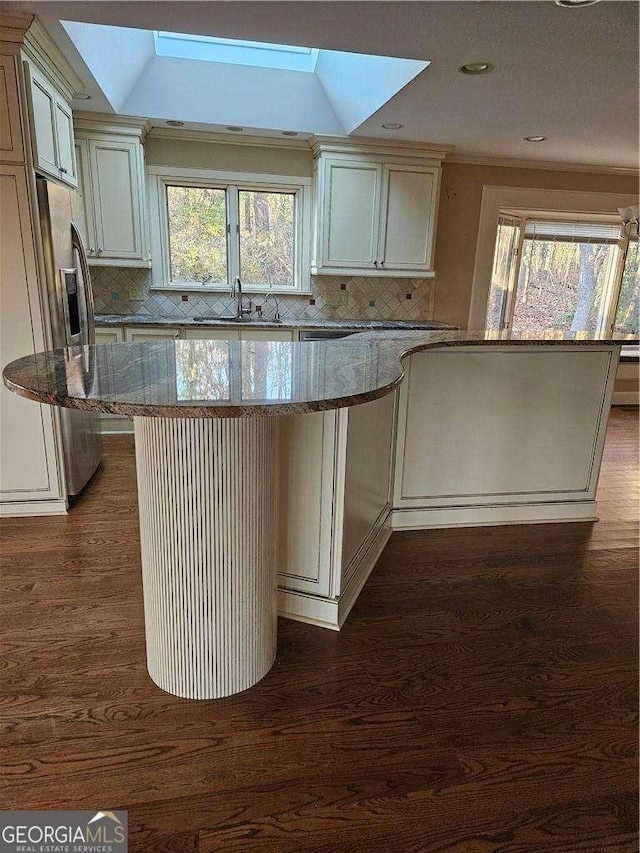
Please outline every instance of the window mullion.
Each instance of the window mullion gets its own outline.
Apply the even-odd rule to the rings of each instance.
[[[622,230],[622,235],[618,247],[616,259],[607,296],[606,316],[604,320],[602,330],[613,336],[616,318],[620,296],[626,260],[629,249],[629,235],[626,228]]]
[[[229,282],[230,286],[240,275],[240,242],[238,188],[235,184],[227,186],[227,201],[228,221],[227,234],[229,278]]]

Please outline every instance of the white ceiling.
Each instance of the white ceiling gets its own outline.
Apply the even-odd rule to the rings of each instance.
[[[37,13],[55,37],[61,30],[55,23],[61,19],[316,47],[325,49],[430,60],[431,65],[357,129],[356,135],[452,144],[459,154],[542,160],[559,163],[638,168],[638,4],[632,0],[607,0],[585,8],[561,9],[551,0],[524,2],[518,0],[386,2],[331,1],[233,2],[52,2],[20,2],[12,5]],[[473,78],[456,72],[461,63],[487,61],[496,66],[492,74]],[[537,144],[522,141],[524,135],[547,135],[549,141]],[[406,125],[401,131],[384,131],[380,124],[395,121]]]

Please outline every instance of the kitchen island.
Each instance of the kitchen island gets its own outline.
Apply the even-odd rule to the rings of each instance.
[[[217,698],[249,688],[267,673],[275,658],[278,554],[284,539],[277,512],[294,529],[284,537],[302,535],[311,512],[320,514],[332,533],[316,543],[334,574],[328,597],[302,591],[298,618],[339,628],[393,528],[594,519],[597,477],[621,341],[579,334],[503,340],[494,333],[446,332],[366,333],[338,341],[314,342],[187,340],[107,345],[42,353],[17,360],[4,369],[4,382],[11,391],[44,404],[133,416],[135,429],[148,664],[151,678],[168,693],[193,698]],[[324,442],[319,483],[304,477],[303,440],[288,459],[288,483],[303,480],[304,500],[294,503],[282,485],[282,433],[314,412],[336,415],[334,435]],[[395,407],[394,392],[403,380],[403,358],[408,374]],[[334,472],[327,485],[329,459]],[[301,552],[300,537],[291,552]]]

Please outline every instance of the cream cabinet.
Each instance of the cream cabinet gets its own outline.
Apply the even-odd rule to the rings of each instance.
[[[2,304],[0,315],[0,358],[3,366],[17,358],[46,349],[47,344],[42,319],[44,308],[40,296],[35,248],[31,238],[33,223],[30,210],[27,169],[24,165],[0,165],[0,292]],[[36,404],[12,393],[2,386],[0,392],[0,513],[9,516],[65,513],[66,497],[61,480],[62,472],[57,463],[56,412],[53,407]]]
[[[24,162],[24,152],[17,79],[18,75],[17,60],[15,56],[7,55],[0,55],[0,159],[4,162]]]
[[[435,222],[439,171],[434,168],[398,165],[385,165],[383,169],[383,183],[378,250],[378,264],[384,269],[415,271],[427,271],[433,268],[433,237]]]
[[[102,327],[100,328],[96,328],[95,333],[95,341],[96,345],[114,343],[120,343],[124,341],[124,333],[122,328],[118,327],[108,328],[110,327]]]
[[[238,329],[227,329],[216,327],[218,328],[189,328],[185,329],[184,334],[185,339],[196,340],[240,340],[240,333]]]
[[[324,184],[324,203],[319,248],[322,254],[321,267],[346,268],[355,270],[370,269],[377,266],[382,172],[381,164],[338,160],[329,157],[322,165]]]
[[[441,171],[440,162],[437,158],[419,158],[414,151],[411,157],[371,152],[323,150],[322,146],[316,152],[314,175],[315,197],[315,234],[312,274],[432,277],[435,230]]]
[[[74,130],[70,104],[49,80],[31,62],[25,62],[25,70],[28,83],[30,106],[30,116],[32,127],[32,141],[34,164],[36,171],[57,179],[75,188],[78,184],[74,143]]]
[[[150,266],[146,218],[143,147],[138,134],[131,134],[88,131],[79,124],[76,136],[76,156],[80,181],[80,192],[84,202],[89,262],[93,265],[136,266]]]
[[[177,339],[181,337],[181,332],[179,328],[151,327],[140,327],[138,328],[126,328],[124,331],[124,340],[127,342],[136,343],[153,340],[162,340]]]
[[[290,330],[251,329],[240,329],[240,340],[269,341],[292,341],[297,340],[296,333]]]
[[[189,328],[185,330],[184,335],[185,339],[236,340],[294,341],[296,333],[290,330],[247,329],[245,328],[240,329],[231,327],[220,327],[212,328]]]

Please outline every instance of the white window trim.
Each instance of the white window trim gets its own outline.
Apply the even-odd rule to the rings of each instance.
[[[496,236],[496,227],[499,211],[505,209],[523,209],[561,213],[569,215],[600,213],[619,218],[618,208],[638,204],[638,197],[632,195],[595,192],[585,192],[485,185],[483,189],[468,324],[468,329],[483,329],[485,325]]]
[[[296,194],[294,278],[294,287],[268,288],[243,284],[243,290],[248,293],[262,294],[272,292],[278,294],[311,295],[310,263],[311,247],[311,178],[264,174],[192,169],[164,166],[151,166],[147,169],[149,180],[149,207],[151,212],[152,290],[179,292],[204,292],[228,293],[231,281],[238,273],[235,268],[233,252],[228,252],[228,283],[213,285],[200,285],[189,283],[171,283],[167,213],[165,199],[165,184],[207,185],[225,189],[229,187],[258,191],[291,192]]]

